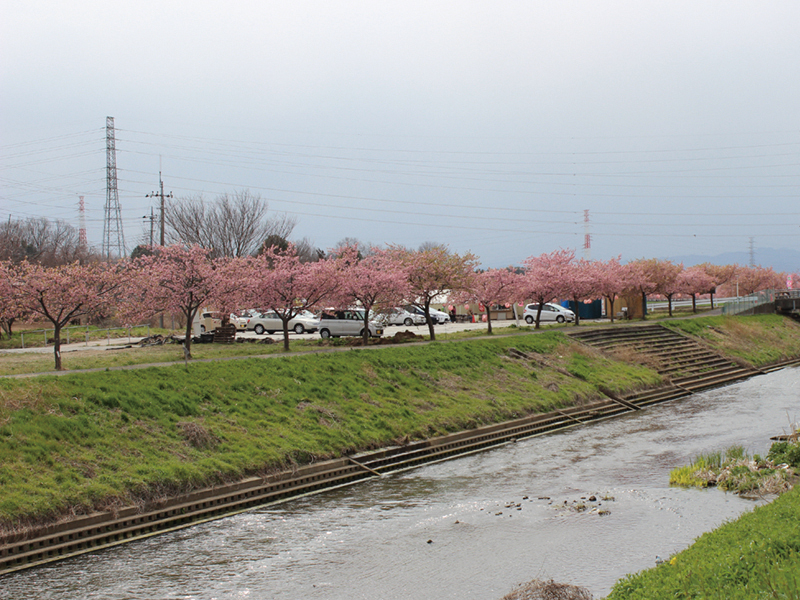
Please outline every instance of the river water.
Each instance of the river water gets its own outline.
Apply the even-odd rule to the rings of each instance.
[[[759,504],[718,490],[687,490],[668,487],[669,469],[687,463],[695,455],[740,444],[752,452],[766,454],[770,435],[786,432],[800,419],[800,369],[794,367],[613,419],[518,442],[463,458],[427,466],[49,565],[0,579],[0,597],[50,599],[350,599],[408,600],[455,599],[498,600],[517,584],[541,577],[588,587],[597,598],[604,596],[619,577],[654,565],[656,556],[666,557],[688,546],[697,537]]]

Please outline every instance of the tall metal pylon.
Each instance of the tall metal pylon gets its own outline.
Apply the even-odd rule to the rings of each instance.
[[[590,260],[591,244],[591,237],[589,225],[589,209],[584,209],[584,242],[583,249],[584,259]]]
[[[88,247],[88,242],[86,229],[84,196],[79,196],[79,247],[85,251]]]
[[[114,117],[106,117],[106,147],[107,169],[107,184],[102,254],[108,261],[112,258],[122,258],[127,254],[122,223],[121,210],[118,193],[115,142]]]

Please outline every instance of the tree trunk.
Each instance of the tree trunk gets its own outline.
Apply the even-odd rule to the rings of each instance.
[[[61,339],[60,335],[61,331],[61,326],[58,324],[54,324],[54,335],[53,339],[54,347],[55,370],[59,371],[63,370],[62,367],[62,361],[60,345],[61,345]]]
[[[286,319],[285,316],[282,316],[281,319],[283,327],[283,347],[284,351],[288,352],[290,348],[289,341],[289,331],[288,324],[290,319]]]
[[[671,295],[667,295],[668,303],[668,307],[669,317],[673,317],[672,302],[672,295],[670,294]]]
[[[543,302],[539,301],[535,322],[535,329],[540,329],[540,320],[541,314],[543,307]]]
[[[575,306],[575,326],[579,326],[580,321],[579,310],[579,301],[577,297],[573,297],[573,301]]]
[[[362,343],[365,347],[368,345],[370,336],[369,325],[369,318],[370,310],[365,308],[364,315],[363,329],[364,329],[362,337]]]
[[[693,293],[692,295],[691,293],[692,299],[693,313],[697,313],[696,304],[696,294]]]
[[[491,319],[490,310],[488,305],[484,303],[485,311],[486,309],[487,320],[487,324],[488,328],[487,332],[488,334],[492,334],[492,326]]]
[[[647,310],[646,297],[646,293],[642,291],[642,320],[646,320],[647,318]]]
[[[615,297],[610,296],[606,296],[607,301],[608,299],[609,305],[609,314],[612,325],[614,322],[614,305]]]
[[[714,310],[714,291],[710,292],[711,310]]]
[[[430,314],[430,299],[427,299],[424,305],[424,313],[426,320],[429,329],[430,341],[435,341],[435,335],[434,326]]]
[[[184,312],[184,316],[187,316],[187,322],[185,335],[184,346],[185,359],[187,360],[192,358],[191,353],[192,329],[193,321],[195,315],[197,311],[190,310],[188,313]]]

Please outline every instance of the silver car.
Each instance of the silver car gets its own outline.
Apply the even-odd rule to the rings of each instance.
[[[324,311],[318,315],[320,322],[319,329],[320,337],[325,338],[347,336],[362,336],[364,332],[364,314],[363,310],[342,310],[337,311]],[[380,337],[383,333],[383,325],[371,320],[368,325],[370,337]]]
[[[402,325],[406,326],[421,325],[425,323],[425,319],[423,315],[412,313],[402,308],[397,307],[375,319],[387,325]]]
[[[262,314],[257,314],[249,318],[246,326],[247,330],[253,330],[257,335],[261,335],[265,333],[270,334],[283,331],[283,325],[281,320],[277,313],[272,311]],[[316,332],[320,325],[320,321],[310,313],[305,311],[292,318],[288,324],[289,330],[297,334]]]
[[[438,324],[442,324],[450,322],[450,316],[446,313],[430,307],[429,310],[430,317],[434,325]],[[425,319],[424,310],[417,306],[409,305],[404,308],[412,313],[422,316],[423,323],[425,323]]]

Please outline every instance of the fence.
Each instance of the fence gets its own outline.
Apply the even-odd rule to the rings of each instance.
[[[70,330],[80,329],[84,331],[84,340],[87,347],[89,344],[90,333],[101,332],[105,331],[107,344],[110,345],[110,332],[118,330],[127,330],[128,334],[128,341],[130,344],[131,336],[131,329],[141,327],[147,327],[148,338],[150,334],[150,326],[149,324],[130,327],[117,327],[94,329],[90,329],[86,327],[79,326],[71,327],[66,327],[62,329],[62,343],[70,344]],[[41,330],[32,330],[20,332],[22,349],[25,349],[25,343],[24,339],[26,334],[44,334],[44,347],[48,346],[48,332],[53,332],[54,338],[54,329],[43,329]],[[66,342],[63,341],[63,336],[66,332]]]
[[[747,296],[730,300],[722,307],[722,315],[731,315],[740,314],[749,310],[753,310],[758,306],[774,302],[777,295],[786,292],[786,290],[764,290]]]

